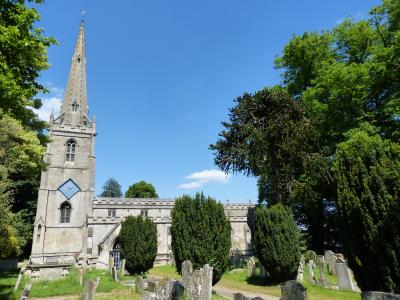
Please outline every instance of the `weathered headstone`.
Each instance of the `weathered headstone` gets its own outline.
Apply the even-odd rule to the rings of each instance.
[[[148,291],[154,293],[158,292],[157,291],[159,281],[158,281],[154,279],[149,279],[147,280],[148,284]]]
[[[114,268],[113,266],[112,271],[112,276],[115,281],[119,281],[118,276],[118,272],[115,266]]]
[[[322,265],[322,267],[325,263],[325,257],[322,255],[317,255],[317,259],[316,261],[318,266]]]
[[[119,275],[119,277],[122,281],[124,274],[125,276],[125,268],[126,260],[124,259],[122,259],[120,266]]]
[[[26,284],[22,293],[20,300],[25,300],[29,299],[30,289],[31,291],[32,284]]]
[[[191,262],[188,260],[187,260],[183,262],[181,268],[182,271],[183,285],[187,290],[189,286],[190,277],[193,271],[193,267]]]
[[[248,277],[251,277],[255,275],[255,268],[256,266],[254,257],[251,257],[247,263]]]
[[[157,300],[183,300],[184,294],[184,288],[180,282],[175,280],[165,279],[160,281],[156,292]],[[190,298],[188,299],[192,299],[194,298]]]
[[[184,276],[183,281],[188,295],[188,299],[195,300],[211,300],[212,296],[212,288],[213,268],[207,264],[203,266],[200,270],[193,270],[190,274],[190,268],[191,264],[187,264],[185,273],[181,272]]]
[[[267,277],[267,273],[265,268],[261,262],[260,263],[260,276],[261,278],[265,278]]]
[[[334,252],[330,250],[326,250],[328,251],[325,251],[324,256],[325,263],[327,264],[329,263],[329,259],[331,255],[334,255]]]
[[[281,300],[307,300],[307,289],[301,284],[296,281],[292,280],[285,282],[281,284]]]
[[[309,279],[310,283],[313,283],[311,284],[315,283],[315,278],[313,268],[313,261],[311,260],[310,259],[308,263],[309,275]]]
[[[112,272],[112,268],[114,267],[114,258],[111,253],[109,256],[109,263],[108,267],[110,272]]]
[[[96,288],[98,288],[100,280],[100,277],[96,277]]]
[[[335,254],[333,253],[329,255],[327,263],[328,265],[328,269],[331,274],[336,275],[336,266],[335,266],[337,258]]]
[[[83,285],[84,269],[82,268],[80,268],[79,271],[79,281],[80,285]]]
[[[350,271],[346,263],[338,259],[335,265],[339,288],[342,289],[354,290],[354,286]]]
[[[92,280],[88,280],[85,282],[85,286],[83,291],[82,298],[84,300],[95,300],[96,288],[96,281]]]
[[[368,292],[363,292],[361,295],[361,300],[400,300],[400,295],[396,294],[382,292],[374,291],[366,291]]]
[[[143,293],[146,289],[146,284],[144,278],[142,276],[138,276],[136,279],[135,284],[136,289],[139,293]]]
[[[297,274],[296,280],[299,282],[302,282],[303,281],[304,269],[304,265],[303,261],[300,261],[298,269]]]
[[[203,267],[201,270],[202,274],[203,286],[202,291],[203,289],[203,299],[206,300],[211,300],[212,298],[212,287],[213,271],[213,267],[212,267],[207,264],[203,266]]]

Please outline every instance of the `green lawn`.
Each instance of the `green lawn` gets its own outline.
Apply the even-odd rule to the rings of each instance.
[[[264,280],[257,276],[250,278],[247,275],[247,270],[243,269],[236,269],[234,270],[225,272],[225,273],[220,281],[216,286],[232,289],[241,290],[245,292],[261,293],[280,297],[280,285],[267,285]],[[308,280],[308,272],[304,274],[305,282],[302,284],[307,288],[309,300],[360,300],[360,294],[355,292],[330,289],[326,289],[319,286],[311,285]],[[157,266],[149,271],[149,274],[164,277],[179,279],[180,275],[176,271],[174,266]],[[328,281],[334,283],[336,282],[334,276],[327,274],[325,275],[328,276]],[[318,276],[319,276],[319,273],[314,273]]]
[[[51,281],[37,280],[32,281],[32,288],[30,294],[31,298],[37,298],[67,295],[76,295],[78,297],[82,292],[83,286],[79,285],[79,277],[76,269],[72,269],[69,275],[65,278]],[[97,270],[93,269],[86,272],[84,276],[84,280],[100,278],[100,282],[96,292],[100,294],[97,298],[103,300],[110,299],[124,299],[128,298],[133,299],[140,299],[139,295],[132,293],[128,287],[114,281],[109,273],[103,270]],[[13,289],[18,276],[18,271],[14,271],[10,272],[0,272],[0,300],[10,300],[19,299],[21,293],[25,285],[30,279],[24,278],[21,282],[20,287],[16,293],[13,293]]]

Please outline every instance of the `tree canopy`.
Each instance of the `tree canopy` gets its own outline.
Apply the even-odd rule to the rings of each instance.
[[[128,198],[158,198],[158,195],[153,185],[144,181],[141,181],[131,185],[125,193],[125,197]]]
[[[102,197],[122,197],[121,185],[118,182],[118,181],[113,178],[109,178],[105,183],[102,188],[103,190],[101,194],[99,195]]]

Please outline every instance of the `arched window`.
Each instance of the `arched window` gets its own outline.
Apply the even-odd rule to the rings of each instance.
[[[70,161],[73,162],[75,158],[76,148],[76,142],[73,140],[69,140],[66,145],[66,161]]]
[[[75,112],[78,110],[79,105],[74,101],[72,104],[72,111]]]
[[[37,241],[40,241],[41,231],[42,226],[39,224],[37,230]]]
[[[108,216],[111,217],[116,217],[116,209],[109,209],[108,212]]]
[[[71,205],[67,202],[65,202],[61,204],[60,209],[60,223],[69,223],[70,221],[71,209]]]

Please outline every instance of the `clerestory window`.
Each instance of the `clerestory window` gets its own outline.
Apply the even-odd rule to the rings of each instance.
[[[75,159],[76,149],[76,142],[73,140],[69,140],[66,145],[66,161],[71,161],[72,163]]]
[[[109,209],[108,212],[108,216],[111,217],[116,217],[116,209]]]
[[[61,204],[60,209],[60,223],[70,223],[71,207],[71,205],[67,202],[65,202]]]

